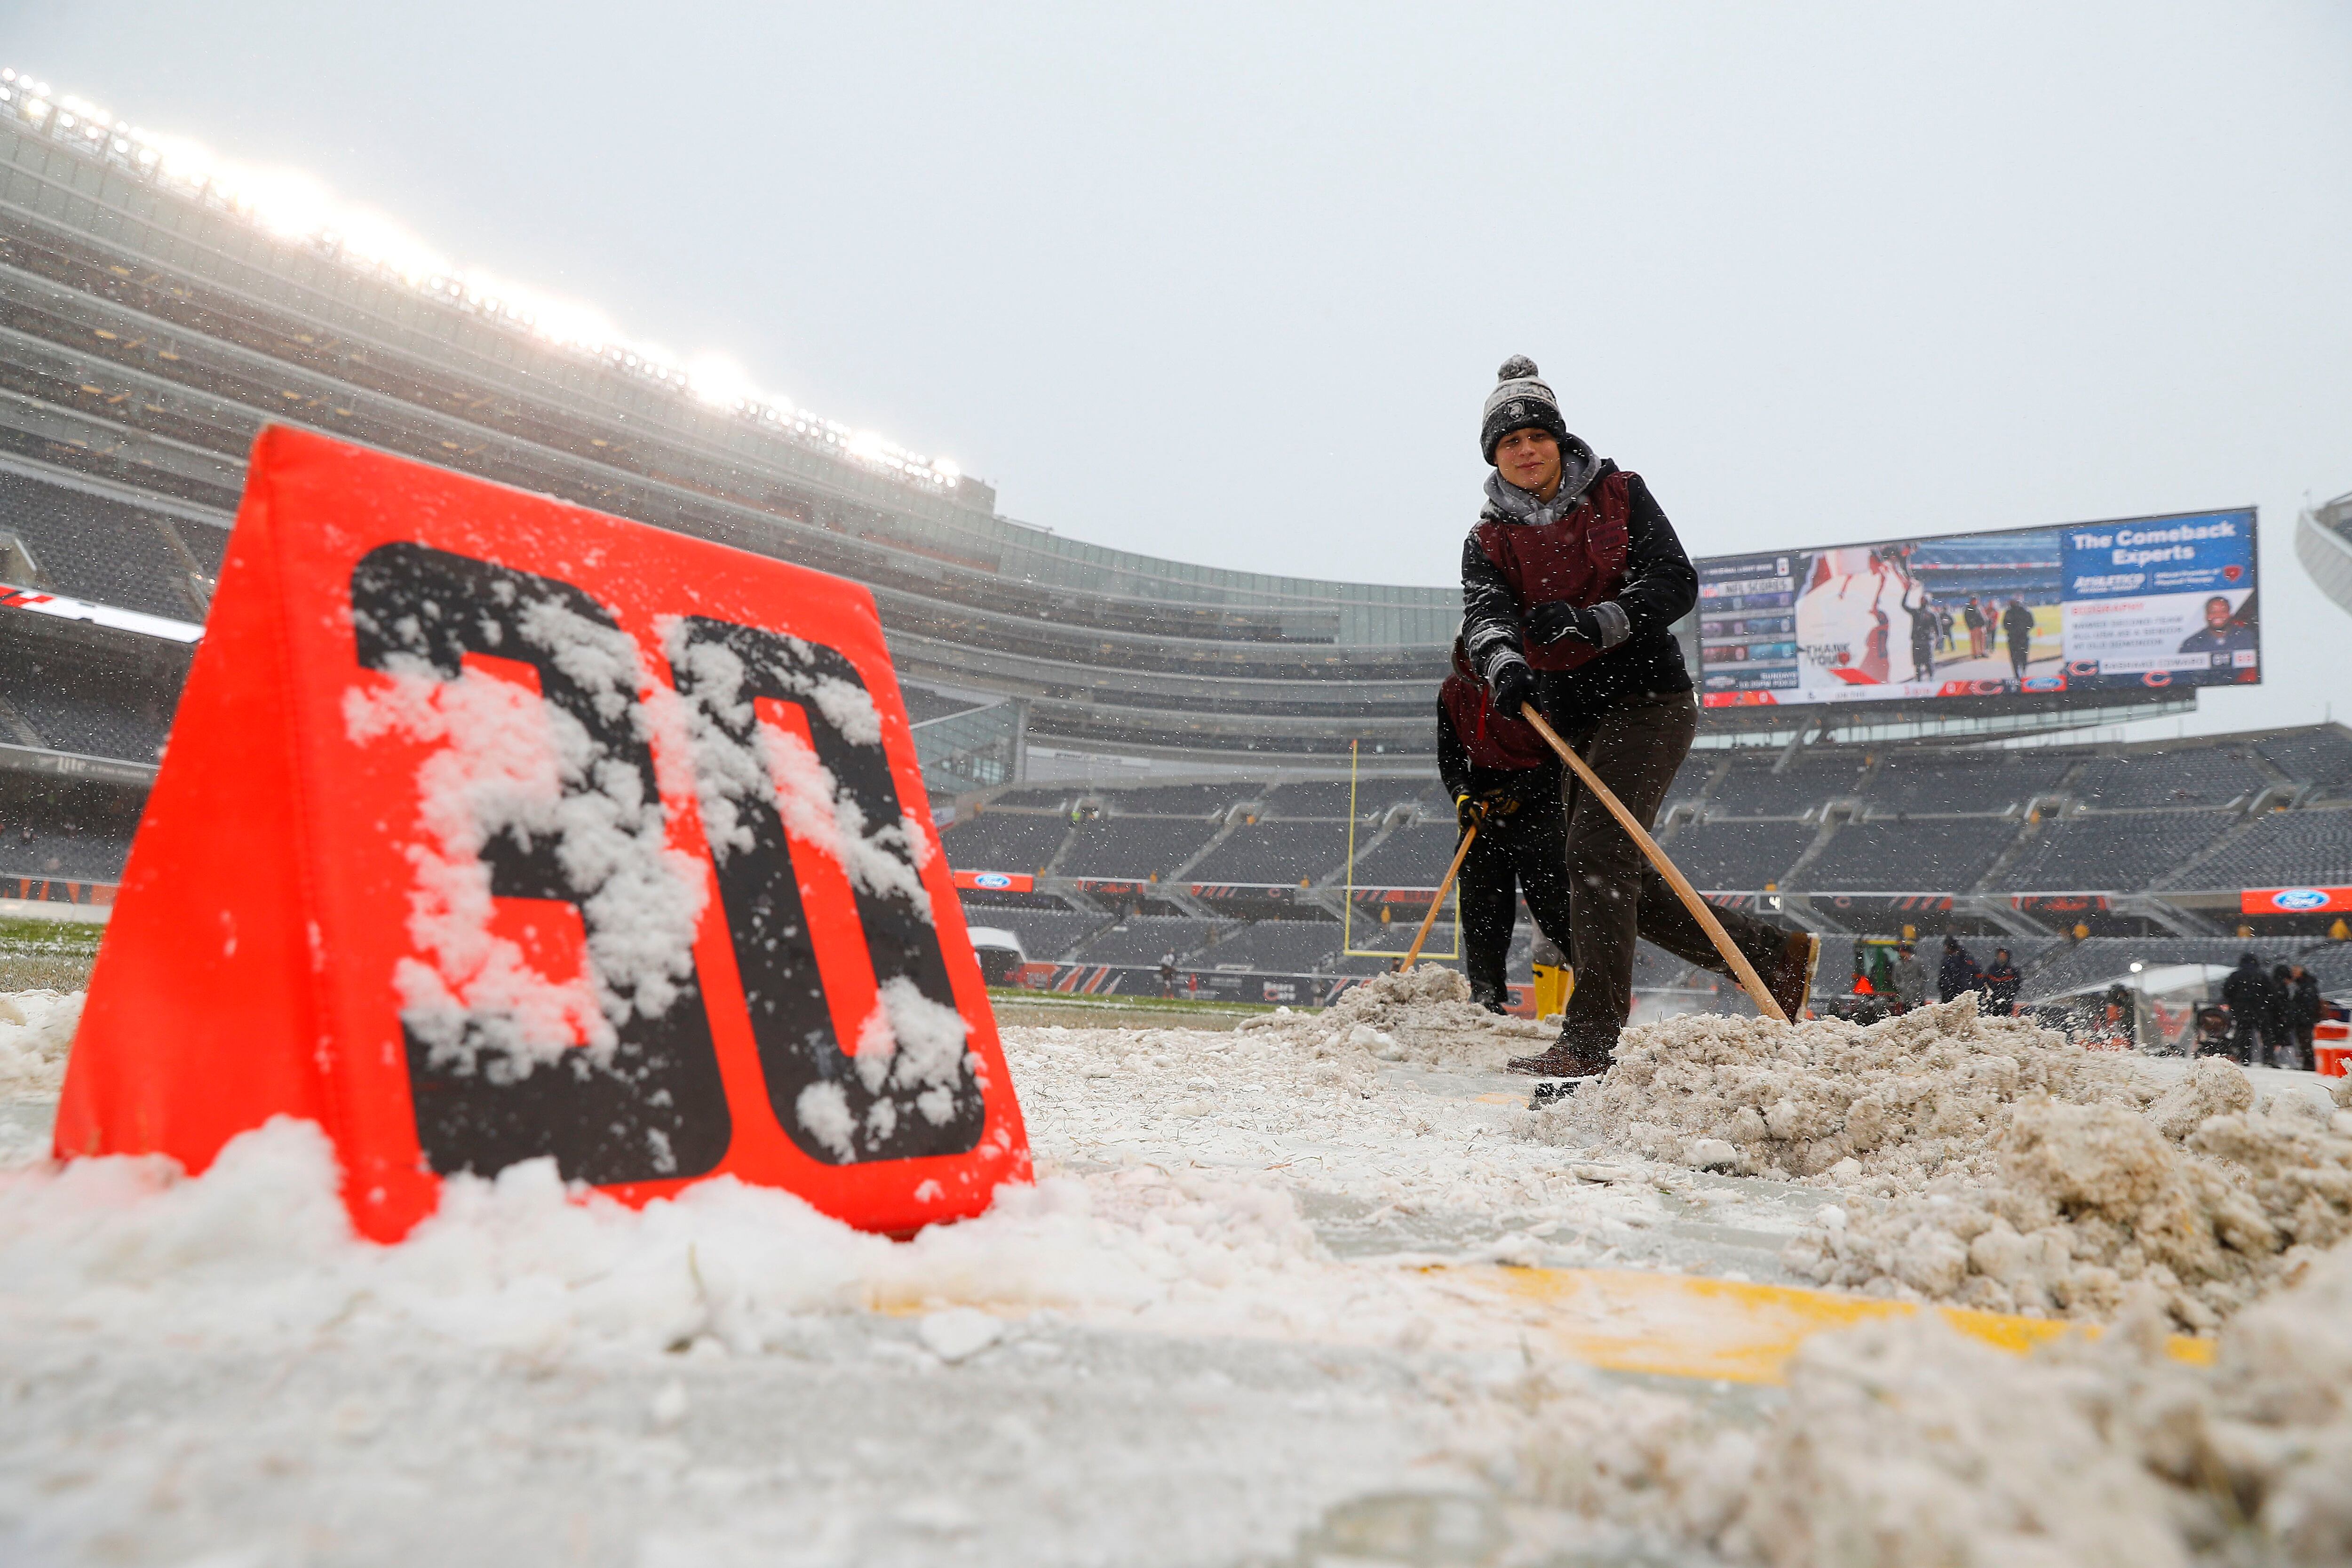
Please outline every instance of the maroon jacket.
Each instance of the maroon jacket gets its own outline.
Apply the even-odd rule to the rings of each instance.
[[[1559,602],[1587,607],[1618,597],[1623,587],[1629,551],[1629,482],[1637,477],[1612,468],[1591,485],[1588,502],[1555,523],[1538,527],[1483,516],[1471,532],[1477,548],[1501,576],[1517,605]],[[1556,643],[1526,645],[1521,650],[1531,668],[1563,671],[1601,656],[1599,648],[1571,638]]]

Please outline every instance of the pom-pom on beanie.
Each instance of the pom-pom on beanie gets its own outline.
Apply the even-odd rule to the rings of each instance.
[[[1565,445],[1570,436],[1552,389],[1539,378],[1536,363],[1523,355],[1513,355],[1502,364],[1497,374],[1498,384],[1486,400],[1482,413],[1480,448],[1485,460],[1493,465],[1496,447],[1505,436],[1520,428],[1541,427]]]

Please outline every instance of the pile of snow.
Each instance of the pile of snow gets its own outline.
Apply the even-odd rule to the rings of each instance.
[[[2352,1250],[2336,1251],[2298,1284],[2250,1309],[2221,1330],[2214,1367],[2196,1369],[2168,1358],[2160,1318],[2143,1314],[2096,1342],[2066,1341],[2027,1359],[1958,1335],[1933,1316],[1891,1320],[1809,1340],[1791,1369],[1788,1397],[1765,1421],[1743,1421],[1681,1394],[1600,1385],[1571,1368],[1532,1366],[1514,1388],[1462,1399],[1453,1453],[1516,1503],[1514,1560],[1538,1560],[1546,1549],[1578,1561],[1682,1559],[1694,1551],[1782,1568],[1817,1564],[2008,1563],[2155,1568],[2226,1563],[2336,1563],[2352,1555]]]
[[[1982,1017],[1973,993],[1953,1003],[1920,1008],[1867,1027],[1832,1018],[1787,1026],[1763,1018],[1691,1014],[1625,1030],[1608,1075],[1526,1124],[1530,1137],[1606,1142],[1661,1161],[1772,1177],[1827,1177],[1832,1182],[1915,1191],[1938,1174],[1989,1174],[2011,1108],[2032,1096],[2140,1107],[2143,1091],[2132,1064],[2116,1055],[2089,1052],[2028,1019]]]
[[[1050,1307],[1146,1325],[1163,1319],[1198,1328],[1253,1321],[1258,1302],[1277,1301],[1303,1325],[1328,1329],[1345,1296],[1317,1286],[1318,1244],[1283,1194],[1195,1176],[1133,1181],[1103,1194],[1069,1178],[1003,1188],[988,1215],[899,1243],[855,1231],[782,1192],[714,1179],[638,1210],[564,1186],[549,1160],[513,1165],[494,1179],[448,1178],[439,1209],[397,1247],[365,1243],[351,1232],[331,1145],[316,1125],[281,1118],[230,1142],[204,1175],[189,1180],[163,1157],[89,1159],[0,1175],[0,1335],[71,1329],[134,1342],[281,1346],[324,1334],[416,1336],[549,1359],[579,1346],[654,1353],[709,1339],[739,1354],[790,1344],[805,1314],[982,1305],[1003,1312]]]
[[[11,1097],[54,1094],[61,1088],[66,1058],[81,1011],[84,994],[37,990],[0,994],[0,1094]]]
[[[1457,970],[1424,963],[1409,972],[1385,972],[1352,988],[1321,1014],[1300,1015],[1283,1010],[1244,1022],[1242,1030],[1270,1030],[1326,1056],[1349,1057],[1360,1053],[1385,1062],[1484,1070],[1500,1069],[1509,1058],[1541,1048],[1529,1042],[1549,1041],[1551,1032],[1533,1021],[1494,1015],[1471,1001],[1468,983]]]
[[[1661,1161],[1803,1182],[1839,1192],[1781,1255],[1792,1272],[1821,1284],[2011,1312],[2111,1318],[2138,1291],[2151,1291],[2179,1325],[2202,1332],[2285,1280],[2352,1229],[2352,1121],[2289,1097],[2264,1112],[2242,1070],[2210,1058],[2169,1088],[2137,1058],[2088,1051],[2027,1020],[1980,1016],[1973,995],[1863,1027],[1832,1019],[1787,1027],[1761,1020],[1691,1016],[1627,1030],[1611,1073],[1555,1109],[1521,1119],[1521,1132],[1541,1142],[1612,1144]]]
[[[1790,1244],[1783,1261],[1819,1283],[1871,1289],[1891,1279],[1923,1295],[1994,1310],[2111,1318],[2136,1291],[2154,1291],[2175,1323],[2204,1331],[2288,1279],[2352,1231],[2352,1116],[2284,1098],[2269,1112],[2253,1109],[2254,1090],[2234,1064],[2210,1058],[2142,1112],[2114,1103],[2029,1102],[2015,1108],[2000,1142],[1999,1173],[1986,1179],[1938,1178],[1923,1192],[1829,1212]]]

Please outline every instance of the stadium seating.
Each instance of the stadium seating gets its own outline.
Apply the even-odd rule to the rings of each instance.
[[[29,550],[45,580],[40,585],[63,595],[183,621],[200,619],[197,605],[189,593],[190,567],[160,530],[156,514],[125,503],[7,472],[0,472],[0,531],[16,535]],[[215,573],[226,539],[219,529],[198,523],[173,523],[206,571]]]
[[[1316,881],[1339,868],[1347,858],[1347,825],[1343,823],[1263,821],[1239,827],[1186,874],[1188,882],[1287,885]]]
[[[1877,819],[1842,825],[1817,858],[1795,876],[1790,885],[1806,890],[1935,892],[1969,889],[1985,874],[2013,836],[2013,827],[2000,819],[1927,818],[1906,821]]]
[[[1664,846],[1679,868],[1700,889],[1714,890],[1756,890],[1783,879],[1810,846],[1816,833],[1811,825],[1789,821],[1705,821],[1686,824],[1676,829]]]
[[[2333,727],[2293,732],[2259,741],[2254,748],[2282,772],[2299,782],[2320,786],[2323,799],[2352,799],[2352,737]]]
[[[1200,820],[1221,813],[1235,803],[1265,795],[1267,786],[1252,781],[1243,780],[1228,783],[1160,786],[1090,792],[1096,798],[1108,803],[1112,810],[1119,815],[1177,817]]]
[[[12,636],[0,626],[0,700],[18,723],[0,713],[0,743],[31,744],[19,725],[29,727],[42,747],[66,752],[155,764],[167,734],[178,690],[161,677],[120,665],[103,655]]]
[[[1276,786],[1266,798],[1268,814],[1286,819],[1345,819],[1349,816],[1351,786],[1348,781],[1289,782]],[[1353,784],[1356,815],[1375,814],[1400,801],[1412,799],[1420,781],[1401,781],[1391,778],[1364,778]]]
[[[2307,884],[2352,885],[2352,808],[2332,807],[2321,810],[2263,813],[2232,835],[2210,846],[2199,858],[2155,885],[2180,889],[2269,887]]]
[[[1411,943],[1419,921],[1398,919],[1386,927],[1359,925],[1354,931],[1354,945],[1364,952],[1355,956],[1335,955],[1328,964],[1329,973],[1345,975],[1376,974],[1390,969]],[[1456,939],[1453,921],[1441,920],[1433,925],[1424,948],[1422,961],[1458,968],[1460,960],[1453,955]],[[1521,951],[1517,973],[1525,974],[1525,954]]]
[[[2189,861],[2239,821],[2234,814],[2221,811],[2147,811],[2122,813],[2074,813],[2042,823],[2020,857],[1999,879],[1999,887],[2005,891],[2069,891],[2144,888]]]
[[[2082,753],[2049,749],[2037,751],[1967,752],[1946,750],[1893,752],[1884,757],[1868,781],[1864,795],[1873,814],[1979,814],[1998,816],[2038,795],[2053,793]]]
[[[1444,821],[1410,824],[1392,830],[1384,840],[1366,850],[1360,830],[1352,880],[1356,887],[1425,888],[1437,886],[1459,843],[1459,829],[1450,815]]]
[[[2149,807],[2226,806],[2246,801],[2270,782],[2258,767],[2231,752],[2217,748],[2200,747],[2092,760],[2072,782],[2069,793],[2096,810],[2121,810]]]
[[[137,791],[93,783],[66,783],[26,773],[0,773],[0,879],[32,878],[119,882],[142,803]],[[14,889],[0,887],[0,897],[16,897]]]
[[[1086,912],[1006,908],[966,903],[963,913],[968,927],[990,927],[1013,931],[1021,939],[1028,960],[1045,963],[1060,960],[1088,936],[1109,923],[1108,917]]]
[[[988,810],[953,823],[941,830],[941,843],[950,865],[962,869],[1033,873],[1047,866],[1067,836],[1071,826],[1064,817]]]
[[[1222,922],[1175,916],[1133,916],[1106,928],[1079,945],[1073,961],[1089,963],[1139,965],[1156,964],[1170,952],[1183,963],[1231,927]]]
[[[1300,973],[1325,971],[1339,954],[1342,929],[1339,921],[1328,920],[1265,920],[1245,926],[1195,956],[1200,966],[1244,966],[1252,970],[1278,973]],[[1376,941],[1360,943],[1366,946],[1381,945]]]
[[[1166,876],[1202,849],[1216,829],[1208,818],[1174,818],[1118,816],[1100,817],[1079,824],[1055,871],[1071,877],[1141,879]]]
[[[1775,773],[1776,754],[1736,757],[1728,774],[1709,793],[1707,806],[1709,816],[1740,818],[1797,817],[1817,809],[1824,800],[1858,795],[1862,768],[1860,760],[1850,752],[1835,753]]]

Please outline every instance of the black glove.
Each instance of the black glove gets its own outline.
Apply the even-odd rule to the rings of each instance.
[[[1493,677],[1492,689],[1495,704],[1498,711],[1514,718],[1519,717],[1522,706],[1533,700],[1536,690],[1536,681],[1532,670],[1525,662],[1514,658]]]
[[[1606,651],[1630,636],[1630,621],[1622,608],[1612,600],[1587,608],[1564,602],[1543,602],[1531,607],[1526,618],[1528,636],[1538,643],[1547,645],[1571,638]]]
[[[1486,810],[1485,805],[1470,795],[1465,794],[1455,797],[1454,804],[1458,827],[1465,835],[1482,823]]]

